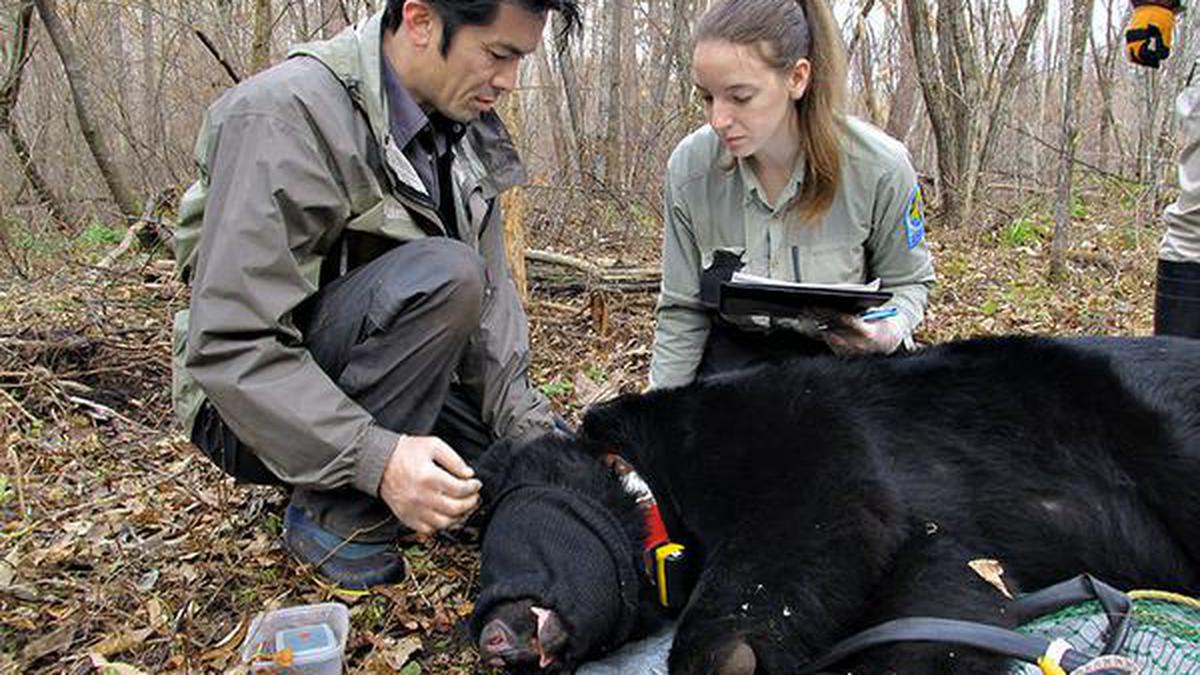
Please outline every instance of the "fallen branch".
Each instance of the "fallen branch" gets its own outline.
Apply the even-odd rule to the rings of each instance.
[[[140,232],[146,225],[146,220],[140,220],[128,228],[120,243],[113,249],[106,254],[103,259],[98,262],[95,267],[100,270],[108,270],[118,258],[130,249],[134,241]]]
[[[133,420],[110,407],[82,397],[69,395],[65,398],[70,402],[89,409],[98,415],[114,418],[132,426],[138,428],[150,430],[149,428],[142,424]]]
[[[528,249],[525,253],[527,260],[577,270],[587,276],[610,282],[625,281],[652,281],[657,282],[660,277],[660,271],[655,268],[603,268],[586,260],[569,255],[534,249]]]
[[[653,291],[658,289],[661,272],[654,268],[606,268],[573,256],[540,250],[531,249],[526,251],[526,261],[539,264],[543,267],[531,266],[528,271],[529,279],[536,282],[543,289],[555,291],[578,292],[591,290],[640,291]],[[544,269],[546,265],[560,268],[554,272]]]
[[[595,290],[628,293],[642,292],[649,293],[659,291],[659,282],[655,280],[632,281],[624,282],[591,281],[574,277],[530,275],[535,285],[541,291],[553,293],[577,294]]]
[[[140,218],[129,227],[118,246],[107,253],[95,266],[100,270],[108,270],[118,258],[130,249],[133,243],[139,236],[142,231],[151,224],[153,213],[159,201],[156,197],[149,197],[146,201]]]

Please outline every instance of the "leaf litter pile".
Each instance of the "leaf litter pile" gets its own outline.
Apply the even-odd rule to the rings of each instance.
[[[285,554],[279,537],[286,496],[281,489],[235,485],[190,446],[173,420],[170,401],[171,316],[187,304],[187,291],[172,279],[170,263],[131,253],[110,271],[88,266],[101,252],[74,249],[67,259],[46,260],[28,282],[0,270],[0,649],[0,673],[90,673],[243,672],[236,656],[252,616],[267,609],[339,599],[350,607],[352,625],[347,650],[350,672],[457,674],[483,671],[464,628],[477,587],[477,531],[400,542],[409,567],[404,582],[355,597],[338,596]],[[1065,280],[1048,283],[1050,224],[1038,214],[1038,205],[994,206],[974,228],[928,227],[940,280],[918,340],[928,343],[979,334],[1012,333],[1093,334],[1147,334],[1151,331],[1157,224],[1139,226],[1100,185],[1086,194],[1076,218]],[[594,274],[571,278],[569,271],[531,262],[530,315],[534,348],[533,381],[572,422],[587,404],[645,386],[653,327],[654,285],[614,283]],[[625,232],[598,250],[562,250],[620,278],[619,266],[653,269],[657,263],[656,232]],[[606,258],[616,249],[625,257],[619,262]]]

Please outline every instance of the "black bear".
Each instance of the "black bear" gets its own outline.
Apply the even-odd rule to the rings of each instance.
[[[668,665],[672,675],[796,673],[841,638],[896,617],[925,615],[1011,625],[1006,600],[966,566],[971,559],[998,559],[1013,592],[1031,591],[1085,572],[1119,587],[1151,587],[1192,594],[1200,590],[1200,341],[1165,338],[989,338],[942,345],[897,358],[811,358],[707,379],[690,386],[619,398],[587,412],[577,442],[591,452],[617,452],[634,466],[654,491],[671,537],[684,543],[702,570],[678,626]],[[874,647],[839,673],[1004,673],[1003,659],[983,653],[929,643]],[[553,535],[535,528],[518,535],[535,540]],[[576,636],[569,623],[563,632],[567,644]]]
[[[492,446],[474,466],[482,481],[486,526],[482,547],[481,590],[470,625],[484,663],[521,672],[568,672],[583,658],[597,656],[661,626],[666,617],[654,604],[649,585],[643,582],[637,561],[645,535],[645,519],[637,501],[613,471],[566,434],[556,432],[522,442],[503,440]]]

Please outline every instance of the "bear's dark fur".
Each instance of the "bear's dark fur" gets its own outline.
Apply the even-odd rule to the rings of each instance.
[[[486,520],[481,563],[481,590],[470,625],[485,664],[506,666],[516,671],[568,671],[581,659],[602,654],[659,626],[665,618],[657,609],[637,563],[645,533],[644,515],[633,497],[615,474],[568,435],[556,432],[525,441],[502,440],[492,446],[474,466],[484,486],[482,498]],[[535,620],[534,607],[552,610],[549,619]]]
[[[966,566],[971,559],[998,559],[1013,592],[1031,591],[1085,572],[1119,587],[1157,588],[1193,594],[1200,590],[1200,340],[997,338],[946,344],[899,358],[813,358],[709,379],[690,386],[622,397],[589,411],[579,432],[585,445],[624,455],[650,484],[672,535],[701,560],[702,573],[680,621],[669,661],[671,675],[747,672],[746,646],[753,651],[749,669],[775,675],[795,672],[842,638],[895,617],[925,615],[1010,625],[1005,599]],[[998,658],[941,644],[878,647],[840,673],[1001,673],[1005,666]]]

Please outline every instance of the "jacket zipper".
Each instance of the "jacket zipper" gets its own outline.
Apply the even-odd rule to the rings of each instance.
[[[387,145],[378,138],[365,107],[361,100],[361,91],[358,79],[349,79],[346,84],[352,103],[367,122],[368,132],[379,151],[388,183],[393,193],[396,193],[422,216],[423,221],[433,224],[432,232],[425,222],[420,223],[422,228],[430,235],[441,236],[448,236],[448,232],[431,200],[411,186],[399,179],[392,167],[388,156]]]

